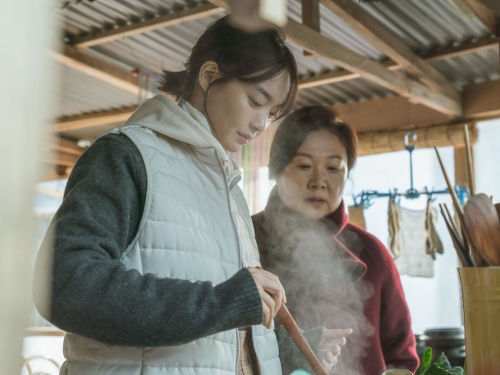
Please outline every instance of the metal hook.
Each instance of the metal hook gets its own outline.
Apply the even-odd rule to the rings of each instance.
[[[415,142],[418,140],[417,134],[412,131],[409,131],[405,133],[404,138],[404,142],[405,148],[406,150],[411,152],[412,151],[415,149],[415,145],[411,146],[409,144],[409,137],[412,136],[412,141]]]
[[[417,147],[415,145],[411,146],[409,144],[409,138],[410,134],[412,137],[412,141],[415,142],[417,141],[417,136],[413,131],[409,131],[405,133],[404,137],[404,141],[405,149],[409,152],[410,160],[410,188],[407,192],[407,197],[412,199],[418,197],[418,192],[414,189],[413,180],[413,169],[412,154],[413,150]]]

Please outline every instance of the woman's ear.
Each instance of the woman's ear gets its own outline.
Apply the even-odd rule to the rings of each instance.
[[[198,77],[199,83],[205,93],[212,82],[222,77],[217,63],[213,61],[206,61],[200,68]]]

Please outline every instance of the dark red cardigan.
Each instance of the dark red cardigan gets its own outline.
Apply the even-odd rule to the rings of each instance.
[[[342,231],[346,229],[356,233],[362,241],[363,249],[358,257],[346,248],[345,261],[362,262],[366,268],[362,278],[373,285],[374,293],[366,302],[364,314],[375,328],[375,333],[369,338],[370,346],[368,353],[361,361],[366,375],[379,375],[388,367],[405,368],[415,372],[419,364],[419,360],[416,351],[416,343],[411,327],[411,321],[399,275],[393,260],[386,248],[377,238],[363,229],[348,222],[343,201],[341,206],[327,218],[338,224],[340,230],[333,236],[336,241],[340,242],[337,238]],[[260,221],[261,213],[253,217],[255,224]],[[258,232],[259,225],[255,225]],[[259,232],[255,235],[259,239]]]

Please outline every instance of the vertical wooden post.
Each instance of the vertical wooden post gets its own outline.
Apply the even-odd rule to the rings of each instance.
[[[458,185],[464,188],[469,188],[467,177],[466,153],[465,147],[455,147],[454,150],[455,174],[455,185]]]
[[[28,297],[33,239],[33,209],[34,185],[38,176],[42,134],[51,117],[49,100],[54,96],[50,90],[52,78],[48,50],[52,46],[50,42],[55,26],[50,24],[51,4],[43,1],[9,1],[3,3],[3,8],[0,14],[0,22],[2,30],[0,34],[0,66],[2,70],[0,74],[0,113],[2,117],[0,128],[0,366],[2,374],[19,374],[20,370],[23,333],[28,323]]]
[[[307,26],[320,33],[320,17],[319,4],[319,0],[302,0],[302,23]],[[315,55],[307,51],[303,51],[305,56],[312,56]]]

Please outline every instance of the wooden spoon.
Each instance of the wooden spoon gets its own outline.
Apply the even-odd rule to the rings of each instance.
[[[304,356],[310,365],[316,375],[328,375],[328,373],[321,364],[321,363],[312,350],[287,308],[283,303],[277,315],[277,316],[288,333],[292,339]]]
[[[487,261],[490,266],[500,266],[500,220],[495,207],[492,203],[489,197],[484,194],[477,194],[469,199],[464,209],[464,220],[470,237],[471,245],[480,252],[481,256]]]

